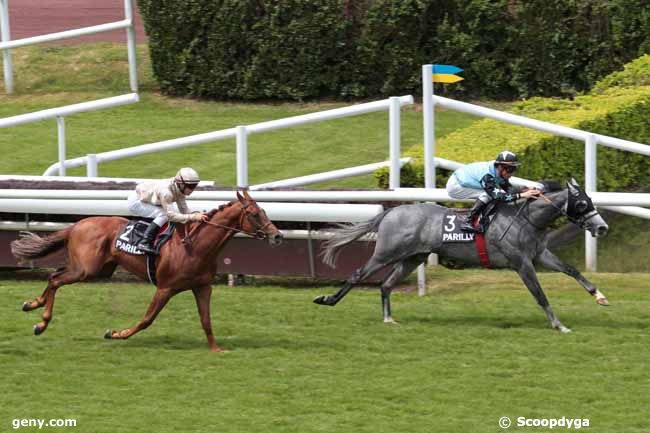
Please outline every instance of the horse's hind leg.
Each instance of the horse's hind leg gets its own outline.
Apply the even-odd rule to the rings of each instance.
[[[52,282],[53,278],[60,275],[66,271],[65,267],[57,269],[57,270],[48,276],[48,284],[44,290],[42,295],[30,301],[25,301],[22,305],[22,311],[28,312],[33,310],[44,306],[46,302],[46,298],[49,292]]]
[[[354,286],[385,266],[395,262],[396,261],[388,262],[379,261],[374,255],[365,265],[355,271],[345,282],[341,289],[336,294],[329,296],[321,295],[314,299],[313,302],[320,305],[326,305],[333,306],[337,304],[351,289]]]
[[[572,277],[587,290],[587,292],[596,298],[596,302],[600,305],[605,306],[609,305],[607,298],[589,281],[575,268],[565,263],[554,254],[550,250],[546,249],[537,257],[537,261],[545,267],[552,270],[564,273]]]
[[[381,287],[381,292],[383,316],[384,323],[389,323],[396,324],[397,322],[393,320],[391,312],[390,297],[393,288],[416,268],[427,259],[428,254],[419,254],[410,257],[403,261],[396,264],[388,276],[383,280]]]
[[[170,288],[158,288],[155,293],[153,298],[142,320],[132,327],[118,331],[107,330],[103,336],[107,339],[127,339],[138,332],[150,326],[153,322],[158,314],[172,297],[178,292]]]
[[[72,270],[68,268],[63,268],[50,275],[48,284],[42,296],[32,301],[23,304],[23,311],[29,311],[44,305],[45,308],[41,316],[42,321],[35,325],[33,329],[35,335],[39,335],[46,330],[53,316],[53,310],[56,292],[58,288],[64,285],[80,281],[82,279],[83,273],[77,270]]]

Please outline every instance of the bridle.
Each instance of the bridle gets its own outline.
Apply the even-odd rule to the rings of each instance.
[[[585,230],[587,229],[586,225],[587,221],[598,214],[597,210],[594,209],[584,215],[577,216],[577,217],[569,215],[569,213],[562,208],[558,206],[541,192],[538,195],[574,224],[578,225],[581,229]],[[513,222],[520,214],[524,208],[528,207],[532,200],[527,200],[517,211],[511,222],[501,236],[500,241],[509,230]],[[521,216],[525,219],[527,223],[534,227],[536,230],[540,231],[544,230],[544,227],[540,227],[533,223],[528,216],[522,214]],[[567,189],[567,193],[570,197],[571,192]]]
[[[548,203],[552,205],[556,209],[571,222],[577,225],[582,229],[587,230],[587,221],[592,218],[596,216],[598,213],[596,209],[594,209],[587,213],[583,215],[575,216],[570,215],[568,212],[561,208],[556,205],[547,197],[542,193],[538,194]],[[571,198],[571,192],[567,189],[567,193]],[[567,208],[568,204],[569,200],[567,200]]]
[[[220,224],[209,221],[203,221],[202,223],[215,227],[222,228],[247,235],[254,238],[262,240],[269,238],[265,231],[265,229],[273,223],[269,220],[262,226],[257,228],[255,232],[250,232],[230,226]],[[243,227],[244,218],[248,218],[253,217],[259,214],[259,212],[253,212],[248,209],[252,204],[251,202],[247,202],[246,204],[242,206],[242,211],[240,215],[239,222],[239,226]],[[249,222],[253,223],[252,222],[249,218]]]

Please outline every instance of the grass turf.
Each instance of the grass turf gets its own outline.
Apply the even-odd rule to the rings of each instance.
[[[541,281],[559,318],[575,332],[564,336],[550,329],[543,314],[512,271],[452,271],[441,269],[430,275],[429,295],[423,298],[407,291],[393,293],[393,310],[399,326],[381,324],[380,300],[376,290],[355,290],[335,309],[312,305],[314,295],[333,292],[337,287],[310,287],[287,289],[277,285],[231,288],[216,285],[213,300],[213,324],[218,342],[233,352],[216,355],[208,352],[192,296],[187,292],[174,298],[150,328],[126,341],[103,341],[103,329],[127,327],[140,319],[153,292],[152,286],[130,283],[93,283],[61,288],[51,326],[44,335],[35,338],[30,332],[39,315],[20,312],[21,301],[40,294],[45,281],[0,281],[4,301],[0,307],[0,363],[3,367],[0,413],[1,431],[8,431],[14,418],[75,418],[79,431],[98,432],[395,432],[497,432],[499,417],[558,418],[589,418],[589,432],[646,432],[650,385],[647,369],[650,295],[645,274],[590,274],[612,303],[610,308],[599,307],[571,278],[555,274],[541,274]],[[547,431],[512,426],[508,431]]]

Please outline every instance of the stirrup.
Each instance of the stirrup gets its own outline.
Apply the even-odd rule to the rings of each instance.
[[[484,233],[484,228],[483,224],[479,222],[478,226],[474,227],[471,222],[465,222],[460,225],[460,230],[467,233]]]
[[[136,246],[139,250],[151,255],[157,255],[157,253],[154,246],[152,245],[153,241],[151,243],[147,242],[141,242]]]

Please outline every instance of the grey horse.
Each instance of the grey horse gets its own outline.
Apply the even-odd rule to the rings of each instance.
[[[546,181],[544,191],[540,198],[511,204],[499,203],[484,239],[492,268],[513,268],[544,311],[553,328],[564,333],[571,331],[556,318],[537,278],[534,265],[539,264],[551,270],[565,273],[577,280],[600,305],[609,305],[606,297],[575,268],[563,262],[547,248],[546,234],[548,226],[562,215],[596,237],[605,236],[609,227],[594,207],[591,200],[573,178],[564,190],[558,181]],[[435,204],[424,203],[394,207],[387,210],[366,222],[343,226],[325,245],[323,252],[323,261],[333,267],[340,248],[368,233],[377,231],[375,250],[368,262],[352,274],[336,294],[329,296],[320,296],[314,299],[315,304],[335,306],[348,292],[351,288],[382,268],[392,266],[391,270],[381,285],[381,292],[384,322],[395,323],[391,316],[390,297],[392,288],[433,253],[467,265],[480,265],[480,260],[474,242],[458,243],[443,243],[443,226],[454,222],[457,215],[453,210]]]

